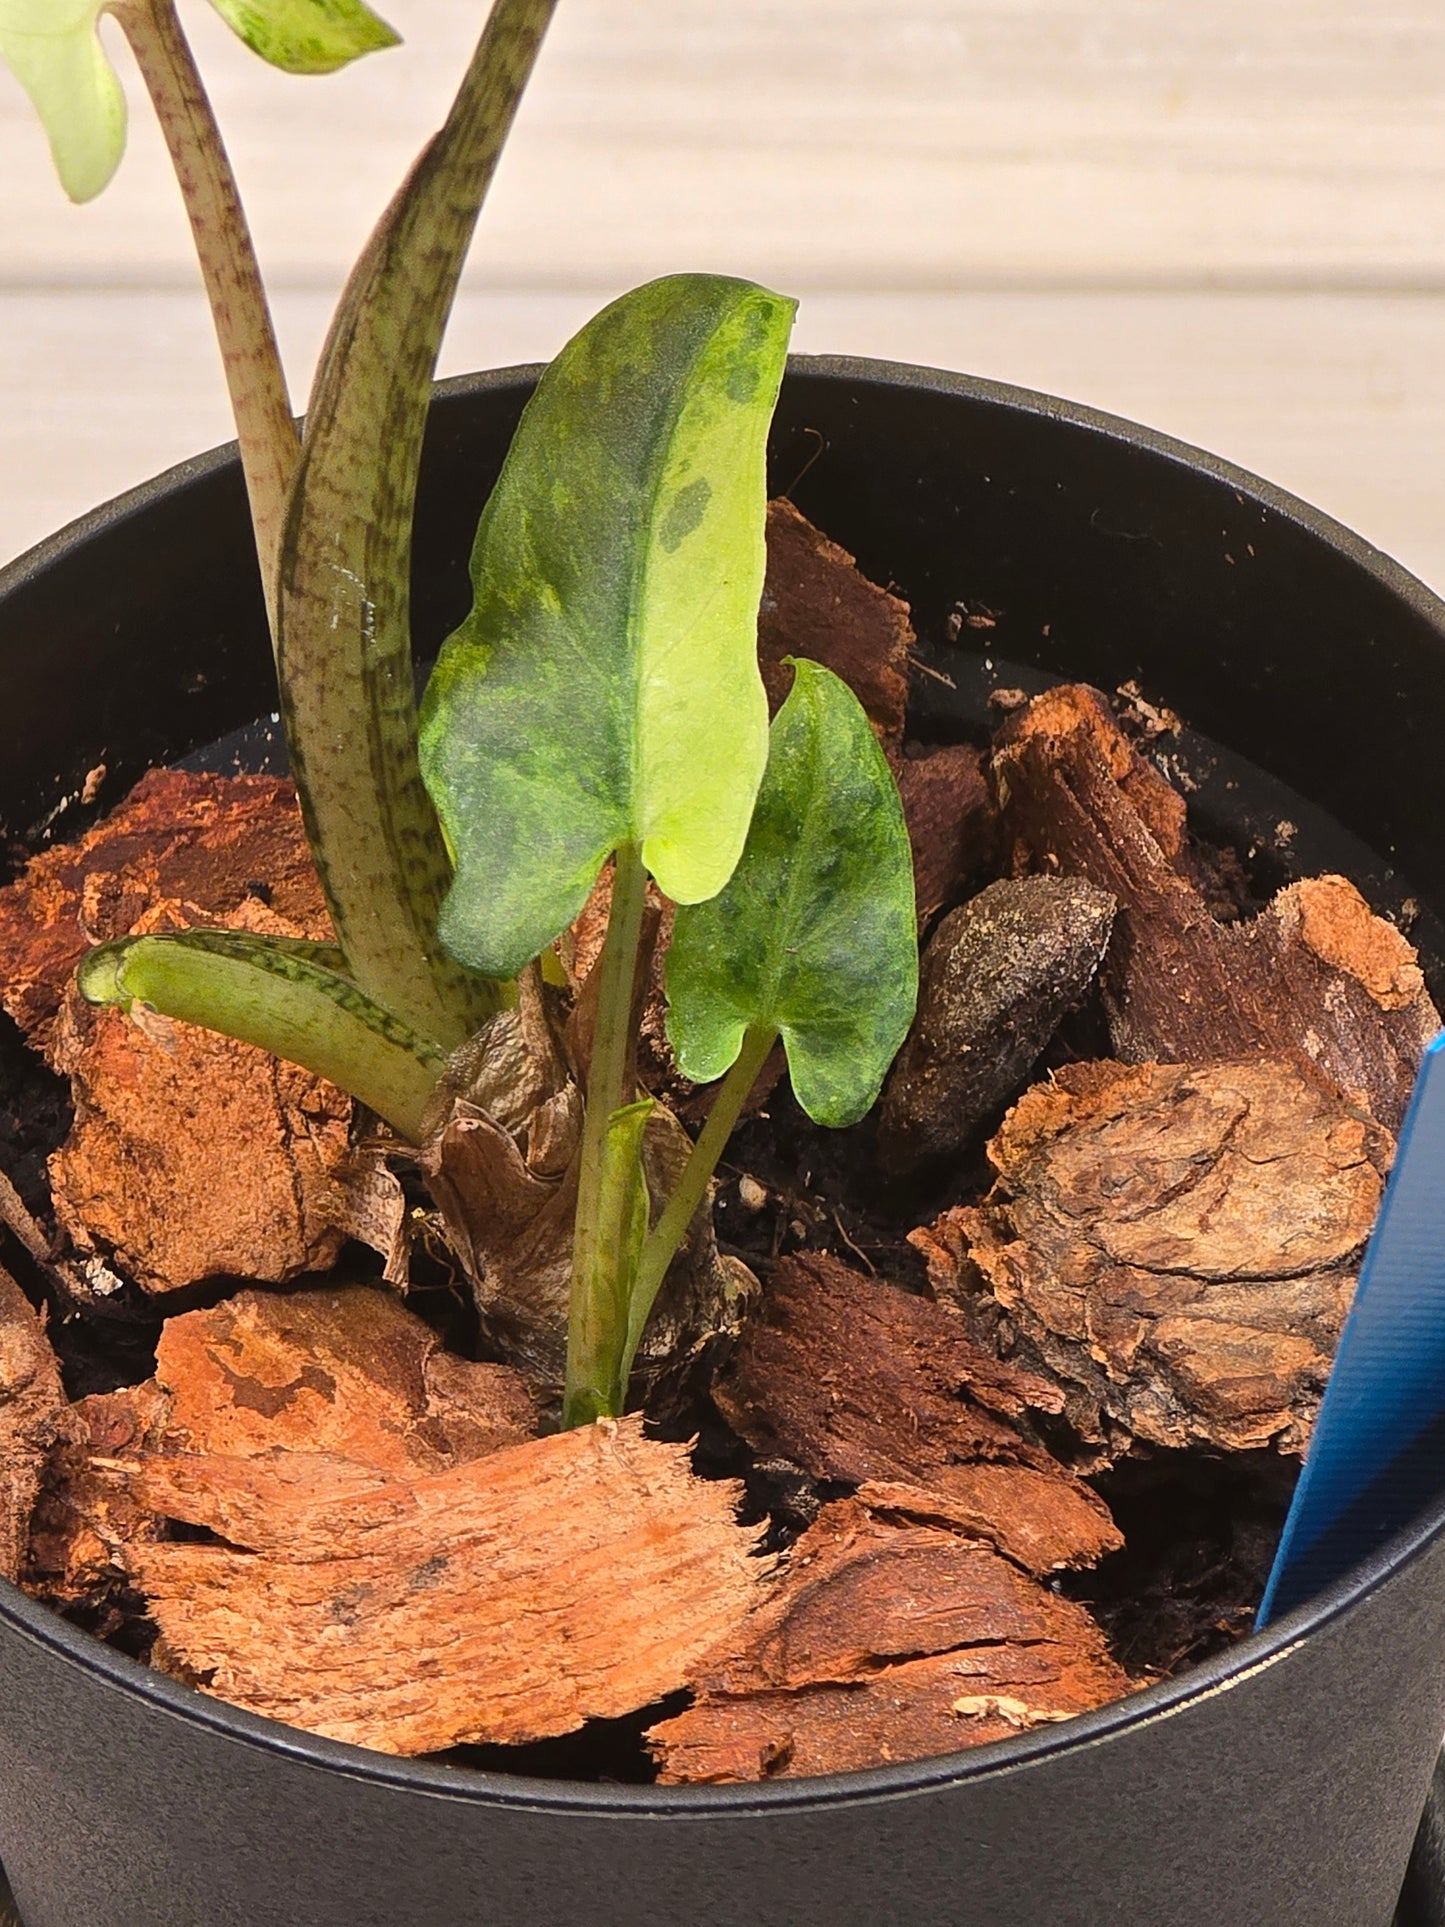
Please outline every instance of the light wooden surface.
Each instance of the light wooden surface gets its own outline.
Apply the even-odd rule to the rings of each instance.
[[[449,369],[545,356],[602,300],[645,275],[688,264],[751,274],[803,295],[797,344],[969,368],[1116,409],[1217,449],[1312,498],[1445,587],[1445,7],[1437,0],[1204,0],[800,0],[564,0],[484,224],[446,356]],[[143,109],[119,182],[89,209],[64,205],[19,90],[0,75],[0,558],[125,485],[227,434],[225,410],[175,193]],[[287,79],[252,59],[200,0],[182,0],[244,180],[299,390],[344,266],[444,103],[482,13],[482,0],[390,0],[408,45],[326,81]]]

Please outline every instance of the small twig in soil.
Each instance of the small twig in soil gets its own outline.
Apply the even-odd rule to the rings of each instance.
[[[910,665],[912,670],[941,684],[952,690],[957,690],[957,683],[952,677],[915,656]]]

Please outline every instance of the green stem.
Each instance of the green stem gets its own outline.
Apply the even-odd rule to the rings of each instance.
[[[607,1140],[614,1113],[624,1107],[640,936],[646,897],[646,874],[637,845],[622,845],[616,853],[607,935],[598,964],[599,984],[580,1156],[563,1413],[564,1428],[585,1424],[601,1416],[615,1416],[617,1361],[625,1342],[608,1276],[610,1268],[603,1247],[608,1217],[616,1217],[616,1198],[609,1194],[624,1180],[616,1158],[607,1159]]]
[[[196,930],[117,940],[89,952],[77,970],[77,983],[88,1002],[128,1009],[137,1001],[162,1015],[207,1028],[258,1047],[324,1077],[361,1100],[414,1144],[420,1141],[423,1118],[446,1061],[435,1045],[420,1037],[327,964],[325,946],[292,944],[239,932]]]
[[[164,135],[189,220],[221,354],[238,436],[271,632],[275,639],[278,559],[289,493],[299,457],[299,439],[259,266],[228,155],[195,61],[171,0],[117,0],[111,9],[128,38]]]
[[[676,1187],[643,1246],[630,1299],[626,1349],[619,1373],[624,1391],[648,1319],[672,1261],[705,1199],[717,1166],[748,1097],[779,1035],[775,1028],[765,1025],[748,1028],[739,1055],[723,1082]]]
[[[505,989],[467,973],[444,952],[437,936],[438,913],[451,882],[451,862],[419,768],[410,603],[416,490],[437,356],[472,234],[557,0],[496,0],[444,124],[420,156],[377,227],[347,283],[319,364],[281,557],[279,671],[282,713],[309,841],[338,939],[359,982],[373,997],[450,1051],[512,997]]]

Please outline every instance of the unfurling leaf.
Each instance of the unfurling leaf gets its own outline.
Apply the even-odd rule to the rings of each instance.
[[[743,856],[727,888],[709,902],[679,909],[666,965],[669,1037],[683,1073],[697,1083],[711,1082],[732,1067],[750,1027],[776,1030],[784,1041],[795,1095],[810,1118],[829,1127],[854,1123],[869,1110],[913,1017],[918,969],[910,846],[896,784],[860,705],[842,680],[813,662],[798,660],[793,688],[773,722],[767,769]]]
[[[137,1001],[170,1018],[197,1024],[261,1048],[326,1078],[359,1099],[413,1142],[419,1141],[422,1119],[444,1065],[443,1054],[366,995],[334,966],[330,947],[221,930],[194,930],[117,940],[91,951],[80,964],[76,981],[89,1002],[128,1008]]]
[[[513,975],[577,916],[609,852],[634,843],[664,892],[681,903],[709,897],[724,884],[739,856],[767,751],[766,701],[756,659],[756,624],[764,571],[765,449],[795,304],[748,282],[688,274],[650,283],[609,306],[561,351],[530,401],[479,527],[471,565],[477,598],[470,617],[445,645],[422,709],[422,769],[454,853],[458,875],[442,912],[441,937],[455,957],[488,975]]]
[[[100,193],[110,181],[125,151],[127,123],[126,103],[117,75],[99,41],[98,26],[104,0],[0,0],[0,55],[24,87],[46,131],[61,184],[72,200],[83,203]]]
[[[360,0],[210,0],[213,7],[251,49],[274,66],[294,74],[323,74],[332,72],[364,55],[399,44],[400,36]]]
[[[640,1253],[649,1228],[649,1200],[642,1155],[644,1133],[656,1103],[648,1097],[621,1108],[610,1114],[603,1141],[600,1192],[599,1261],[583,1316],[597,1328],[585,1355],[602,1369],[599,1382],[576,1392],[569,1384],[563,1424],[573,1425],[624,1411],[631,1354],[627,1350],[630,1305]]]

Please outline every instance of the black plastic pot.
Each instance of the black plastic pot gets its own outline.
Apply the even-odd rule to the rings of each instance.
[[[0,1587],[0,1849],[28,1927],[558,1927],[698,1923],[705,1927],[938,1927],[967,1922],[999,1927],[1382,1927],[1391,1917],[1445,1721],[1445,1464],[1426,1501],[1386,1547],[1332,1591],[1187,1677],[1075,1721],[960,1756],[829,1780],[737,1789],[659,1791],[501,1778],[358,1752],[252,1718],[151,1674]],[[1111,686],[1134,676],[1211,738],[1263,766],[1376,852],[1371,885],[1388,894],[1393,864],[1425,902],[1444,910],[1445,607],[1403,571],[1325,517],[1215,459],[1118,421],[1045,398],[951,376],[864,362],[800,361],[787,382],[775,437],[776,480],[877,578],[902,586],[935,663],[948,667],[947,619],[960,596],[997,614],[951,658],[964,682],[985,653]],[[235,462],[225,450],[186,466],[71,529],[0,576],[0,651],[6,695],[0,809],[12,833],[26,834],[102,760],[113,796],[148,763],[182,754],[270,708],[269,665]],[[427,453],[417,577],[419,631],[437,640],[465,606],[468,540],[532,377],[514,370],[442,389]],[[74,804],[55,817],[57,835],[79,826]]]

